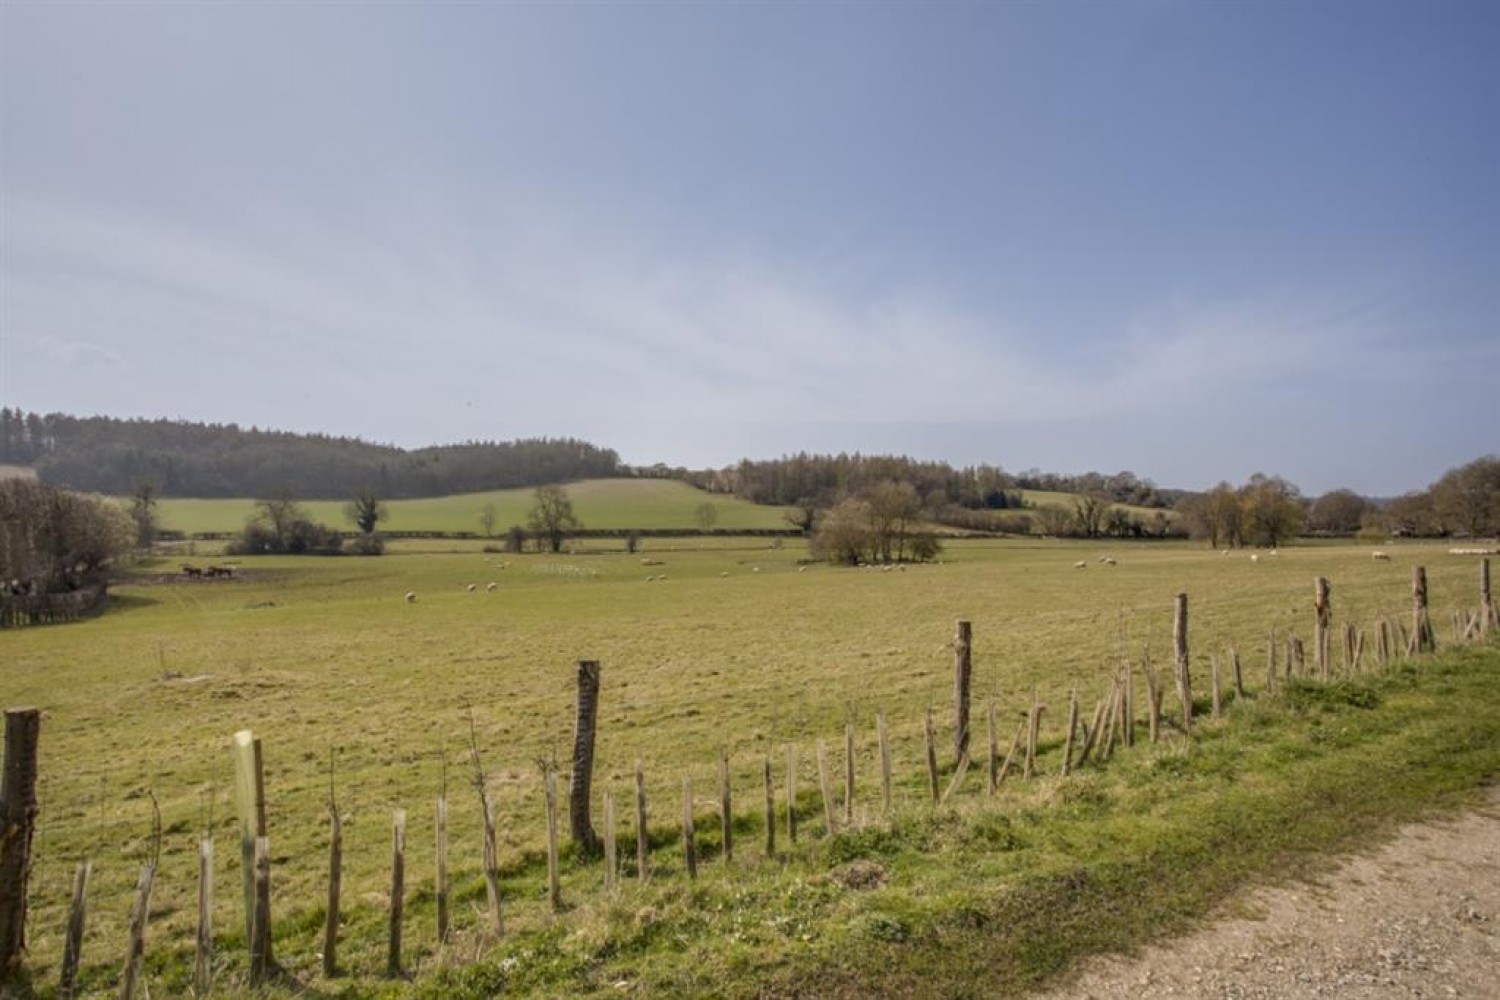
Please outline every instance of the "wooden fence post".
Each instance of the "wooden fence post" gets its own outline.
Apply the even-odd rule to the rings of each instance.
[[[855,731],[853,723],[847,723],[846,728],[846,736],[844,818],[844,826],[852,826],[854,819],[856,749],[855,742]]]
[[[1315,659],[1319,680],[1326,681],[1330,678],[1330,632],[1331,620],[1330,587],[1328,580],[1322,576],[1315,578]]]
[[[399,979],[402,974],[402,927],[404,911],[404,878],[405,866],[406,814],[405,810],[397,809],[393,813],[392,870],[388,932],[388,957],[386,975],[388,979]]]
[[[940,795],[936,754],[934,729],[931,706],[926,711],[924,731],[926,757],[932,803],[937,803]]]
[[[1066,777],[1071,774],[1074,741],[1078,721],[1079,707],[1077,689],[1075,684],[1070,693],[1069,710],[1064,749],[1064,757],[1062,765],[1062,775]]]
[[[1236,700],[1243,700],[1246,696],[1246,691],[1244,685],[1242,668],[1240,656],[1236,648],[1230,647],[1228,651],[1228,655],[1231,665],[1233,684]]]
[[[322,964],[324,977],[333,978],[337,971],[337,949],[340,918],[342,867],[342,818],[330,791],[329,811],[330,815],[329,876],[328,903],[325,918]]]
[[[5,711],[5,721],[3,777],[0,781],[0,987],[19,980],[26,947],[26,926],[31,850],[38,807],[36,792],[41,711],[35,708],[18,708]]]
[[[136,901],[131,914],[128,930],[127,954],[117,996],[119,1000],[131,1000],[144,958],[145,933],[149,910],[149,900],[156,870],[155,863],[149,863],[142,868],[137,887]]]
[[[816,744],[816,758],[821,798],[823,802],[825,818],[825,836],[832,836],[836,831],[836,823],[833,797],[831,791],[825,744],[822,739],[817,739]]]
[[[732,797],[729,774],[729,761],[727,748],[720,747],[719,778],[721,833],[721,846],[725,862],[733,861],[733,837],[732,826],[733,822]]]
[[[600,662],[592,660],[579,660],[577,666],[577,716],[570,787],[570,832],[573,843],[587,855],[597,855],[600,846],[598,835],[592,827],[590,809],[591,781],[594,760],[598,702],[601,674]]]
[[[1211,684],[1211,710],[1213,719],[1219,719],[1222,715],[1222,690],[1219,661],[1217,655],[1210,653]]]
[[[1039,693],[1034,689],[1032,706],[1028,719],[1028,730],[1023,780],[1030,780],[1034,774],[1040,728],[1040,720],[1043,708],[1039,700]]]
[[[1128,657],[1123,657],[1123,677],[1122,706],[1124,718],[1124,742],[1127,747],[1133,747],[1135,740],[1135,712],[1133,667]]]
[[[61,970],[59,993],[60,1000],[72,1000],[77,973],[81,962],[81,952],[85,927],[87,886],[92,868],[91,862],[86,859],[78,864],[69,911],[63,960]]]
[[[796,753],[794,745],[788,745],[786,752],[786,792],[788,842],[795,845],[797,837],[796,806]]]
[[[889,817],[892,805],[892,786],[891,763],[886,722],[884,714],[880,712],[877,716],[877,728],[881,769],[882,795],[883,813]]]
[[[987,794],[994,795],[998,787],[997,777],[998,757],[998,736],[996,722],[996,709],[993,700],[988,703],[987,717],[988,758],[987,767]]]
[[[253,848],[251,935],[249,940],[250,960],[250,984],[252,989],[259,988],[265,981],[271,970],[271,933],[269,880],[271,864],[269,837],[255,837]]]
[[[605,871],[605,890],[607,894],[613,896],[616,890],[617,870],[617,839],[615,803],[613,793],[605,790],[603,797],[605,831],[604,836]]]
[[[766,844],[765,850],[767,858],[774,858],[776,853],[775,842],[775,833],[776,823],[774,790],[771,759],[768,754],[764,759],[764,764]]]
[[[695,880],[697,875],[697,856],[695,840],[693,797],[691,777],[683,777],[683,803],[682,822],[683,844],[685,864],[688,876],[691,880]]]
[[[199,997],[207,996],[212,983],[213,938],[212,934],[213,880],[213,841],[209,836],[199,842],[199,881],[197,930],[195,943],[194,994]]]
[[[1413,615],[1413,628],[1409,649],[1414,653],[1432,652],[1436,650],[1435,633],[1430,619],[1428,607],[1428,587],[1425,566],[1414,566],[1412,577]]]
[[[435,826],[435,852],[436,858],[435,889],[438,942],[440,946],[447,943],[449,932],[449,896],[447,862],[447,807],[445,794],[440,794],[436,803]]]
[[[649,879],[649,850],[647,820],[647,805],[643,759],[638,755],[635,762],[635,792],[636,814],[637,856],[637,876],[639,881],[644,882]]]
[[[265,820],[265,803],[262,746],[249,729],[236,732],[232,739],[232,752],[234,768],[234,796],[239,823],[240,845],[244,899],[245,939],[248,947],[254,938],[255,882],[255,839],[267,835]]]
[[[1191,732],[1193,713],[1188,638],[1188,594],[1180,593],[1176,596],[1173,633],[1177,689],[1182,705],[1182,724],[1185,732]]]
[[[543,765],[547,839],[547,867],[549,900],[553,913],[559,913],[562,909],[560,882],[557,810],[556,761],[546,761]]]
[[[1487,638],[1493,629],[1500,626],[1491,592],[1491,584],[1490,561],[1487,557],[1480,560],[1479,573],[1480,609],[1480,633],[1481,637]]]
[[[972,647],[972,622],[961,620],[957,622],[954,644],[955,656],[955,720],[954,749],[955,761],[967,755],[970,743],[970,692],[972,669],[971,651]]]

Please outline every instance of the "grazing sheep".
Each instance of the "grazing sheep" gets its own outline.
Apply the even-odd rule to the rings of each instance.
[[[487,592],[494,592],[497,588],[497,584],[494,582],[489,582],[486,587]]]
[[[756,566],[752,566],[752,572],[756,573],[760,572],[760,567]]]
[[[1113,566],[1117,564],[1115,559],[1112,557],[1105,557],[1103,561],[1105,565]]]
[[[1249,558],[1252,563],[1258,562],[1259,558],[1259,554],[1252,553]]]
[[[1390,556],[1385,552],[1380,550],[1372,551],[1372,560],[1390,561]]]
[[[798,570],[799,573],[804,572],[806,572],[807,568],[805,565],[799,567]]]
[[[417,594],[413,591],[408,591],[405,595],[405,601],[408,603],[414,603],[417,599]]]
[[[476,590],[476,584],[472,583],[467,585],[466,591],[473,594]]]
[[[728,571],[721,571],[719,576],[726,579],[730,575]]]
[[[1079,569],[1083,569],[1087,568],[1087,562],[1083,560],[1080,560],[1074,563],[1074,568]]]

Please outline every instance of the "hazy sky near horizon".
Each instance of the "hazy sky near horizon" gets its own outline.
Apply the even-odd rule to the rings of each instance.
[[[34,4],[3,0],[0,20],[0,401],[30,410],[199,420],[351,435],[405,445],[572,434],[618,450],[626,461],[706,467],[797,451],[857,450],[1058,471],[1129,469],[1165,485],[1197,489],[1259,471],[1286,476],[1312,495],[1340,485],[1379,495],[1417,488],[1500,444],[1500,4],[1480,2],[905,4]]]

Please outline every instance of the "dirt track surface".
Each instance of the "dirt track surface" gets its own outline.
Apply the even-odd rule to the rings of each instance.
[[[1145,950],[1133,958],[1107,957],[1086,963],[1081,977],[1037,1000],[1152,1000],[1165,997],[1216,1000],[1300,1000],[1306,998],[1389,1000],[1412,998],[1500,998],[1500,787],[1490,789],[1481,807],[1453,819],[1408,826],[1384,846],[1352,858],[1318,880],[1247,891],[1228,903],[1222,917],[1201,931]]]

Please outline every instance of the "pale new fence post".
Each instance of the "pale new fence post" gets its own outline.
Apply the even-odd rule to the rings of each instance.
[[[1182,705],[1182,724],[1185,732],[1191,731],[1193,713],[1188,638],[1188,594],[1180,593],[1176,596],[1173,633],[1175,664],[1177,688]]]
[[[255,843],[257,838],[266,836],[264,784],[262,750],[260,742],[248,728],[235,733],[232,739],[232,750],[234,769],[234,796],[239,829],[244,899],[245,940],[249,946],[254,936],[255,886]]]
[[[970,737],[970,693],[972,669],[972,631],[971,622],[960,619],[957,623],[954,643],[955,657],[955,719],[954,750],[955,760],[962,758],[969,751]]]
[[[213,876],[213,840],[205,836],[199,843],[199,881],[197,930],[195,943],[194,994],[199,997],[207,996],[212,983],[213,942],[212,936]]]
[[[20,979],[26,944],[26,927],[31,850],[38,807],[36,791],[41,710],[34,708],[18,708],[5,711],[4,777],[0,779],[0,987]]]

